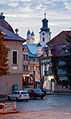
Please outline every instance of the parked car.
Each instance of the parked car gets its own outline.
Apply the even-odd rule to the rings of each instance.
[[[29,98],[29,95],[27,91],[16,91],[12,94],[9,94],[8,96],[8,100],[27,100],[25,101],[29,100],[30,96]]]
[[[30,98],[33,98],[40,97],[42,100],[45,95],[45,93],[40,90],[42,89],[33,89],[28,91],[29,93]]]

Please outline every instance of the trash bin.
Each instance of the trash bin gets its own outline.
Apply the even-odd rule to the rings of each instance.
[[[13,93],[18,90],[18,85],[16,84],[17,85],[13,85]]]

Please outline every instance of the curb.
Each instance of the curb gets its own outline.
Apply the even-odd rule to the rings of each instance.
[[[0,115],[9,114],[18,113],[20,112],[16,110],[16,111],[4,112],[0,112]]]
[[[56,92],[52,93],[46,93],[46,95],[67,95],[71,96],[71,93],[63,93],[59,92],[55,93]]]

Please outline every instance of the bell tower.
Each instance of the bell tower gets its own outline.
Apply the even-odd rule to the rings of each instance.
[[[47,41],[48,43],[51,37],[50,28],[48,26],[48,20],[46,18],[46,13],[44,13],[44,19],[42,21],[42,28],[40,28],[40,33],[39,31],[40,35],[40,44],[42,45],[46,45]]]

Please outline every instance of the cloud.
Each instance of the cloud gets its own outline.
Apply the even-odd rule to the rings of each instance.
[[[71,10],[71,3],[69,2],[70,3],[66,2],[63,4],[65,4],[65,8],[69,10]]]
[[[13,3],[9,3],[8,6],[14,7],[18,7],[19,5],[20,4],[16,2],[16,4],[14,1]]]
[[[10,2],[5,0],[0,0],[0,4],[6,4]]]

